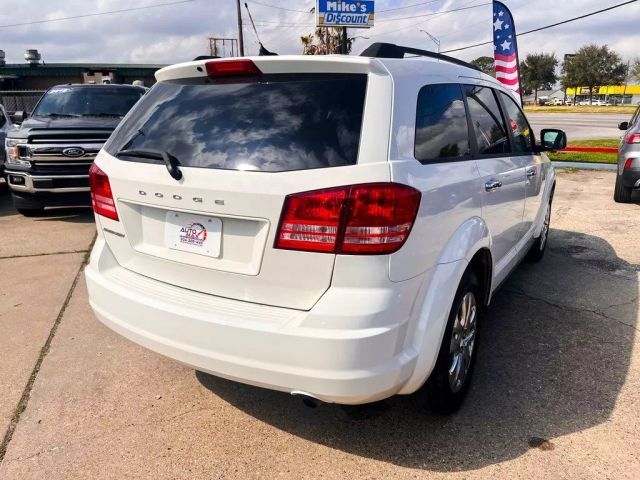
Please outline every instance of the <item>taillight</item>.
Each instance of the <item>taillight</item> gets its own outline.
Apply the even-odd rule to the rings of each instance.
[[[276,248],[324,252],[334,252],[339,232],[342,214],[348,192],[348,187],[335,188],[291,195],[286,197],[281,218],[279,230],[276,242]]]
[[[91,194],[92,204],[94,212],[98,214],[116,221],[120,220],[119,219],[115,206],[115,202],[113,196],[108,177],[94,162],[89,171],[89,182],[91,190]]]
[[[627,136],[626,143],[629,144],[640,144],[640,134],[632,134]]]
[[[420,192],[408,186],[394,183],[374,183],[340,187],[289,195],[285,201],[274,248],[344,254],[388,254],[397,251],[406,241],[415,220],[421,197]]]
[[[630,169],[632,165],[633,160],[632,158],[628,158],[626,161],[624,166],[623,169],[626,170]]]
[[[205,65],[206,71],[209,77],[236,77],[259,76],[263,74],[253,61],[246,59],[234,59],[232,60],[217,60],[206,62]]]

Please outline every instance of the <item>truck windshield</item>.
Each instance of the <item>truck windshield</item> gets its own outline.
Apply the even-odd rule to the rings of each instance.
[[[247,170],[277,172],[354,165],[357,161],[367,82],[367,74],[272,74],[263,76],[260,81],[214,83],[207,79],[190,79],[158,82],[113,134],[104,149],[114,156],[122,150],[136,149],[164,151],[178,159],[181,166],[233,170]],[[137,158],[121,156],[124,161],[141,161]]]
[[[65,86],[50,89],[41,99],[33,113],[34,116],[45,117],[70,117],[103,116],[123,117],[145,92],[141,89],[134,87],[90,86]]]

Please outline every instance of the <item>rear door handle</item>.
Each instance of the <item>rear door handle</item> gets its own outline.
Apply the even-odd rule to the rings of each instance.
[[[502,187],[502,182],[498,180],[490,180],[485,183],[485,190],[488,192],[492,192],[496,190],[501,187]]]
[[[526,175],[528,178],[535,177],[537,174],[537,167],[531,167],[526,170]]]

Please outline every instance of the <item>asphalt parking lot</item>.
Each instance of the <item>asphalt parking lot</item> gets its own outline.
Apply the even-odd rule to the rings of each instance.
[[[612,202],[613,172],[564,171],[559,173],[548,254],[539,265],[522,264],[498,293],[482,327],[479,363],[469,397],[460,412],[446,419],[420,410],[414,397],[398,397],[370,406],[347,409],[327,404],[312,410],[288,395],[234,383],[201,374],[126,341],[96,322],[88,305],[82,266],[95,233],[90,210],[65,210],[30,219],[16,215],[7,196],[0,196],[0,393],[0,476],[2,480],[136,478],[176,479],[289,478],[637,478],[640,467],[640,341],[638,334],[640,263],[640,198],[626,206]]]

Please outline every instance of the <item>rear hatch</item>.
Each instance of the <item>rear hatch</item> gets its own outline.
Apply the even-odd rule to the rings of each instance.
[[[293,193],[355,183],[390,181],[386,158],[390,110],[390,80],[382,75],[373,81],[371,59],[314,61],[282,58],[274,59],[255,59],[255,63],[237,62],[241,71],[226,71],[220,76],[205,61],[172,67],[158,73],[159,82],[135,107],[116,130],[95,162],[108,175],[120,221],[99,217],[109,247],[121,266],[143,275],[184,288],[235,299],[290,308],[309,309],[330,286],[335,256],[331,254],[274,249],[273,245],[285,197]],[[167,154],[178,164],[183,178],[173,179],[161,155]],[[388,100],[373,104],[365,100],[374,88]],[[380,115],[375,122],[368,121],[369,112]]]

